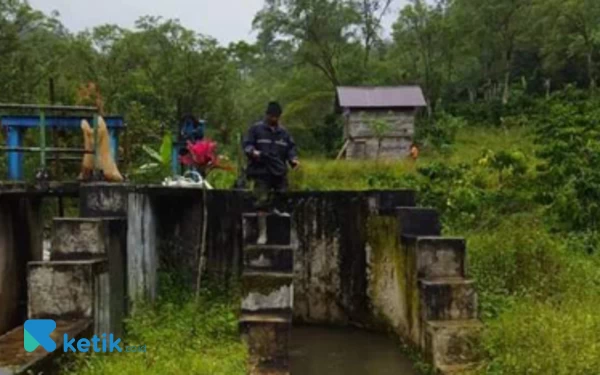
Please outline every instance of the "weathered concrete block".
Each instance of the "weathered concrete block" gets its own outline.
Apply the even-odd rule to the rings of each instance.
[[[402,238],[404,243],[410,251],[415,253],[409,258],[414,260],[418,278],[432,280],[440,278],[466,277],[466,247],[465,240],[461,238],[427,237],[418,237],[406,236]]]
[[[52,250],[51,259],[59,261],[97,259],[107,259],[110,284],[111,333],[120,334],[122,330],[122,321],[127,311],[126,290],[127,269],[126,265],[127,253],[127,222],[125,218],[67,218],[54,219],[53,227]]]
[[[108,236],[108,270],[110,282],[110,322],[111,332],[120,337],[123,330],[123,319],[128,315],[127,271],[127,218],[103,218]]]
[[[77,260],[107,257],[108,249],[108,235],[105,224],[101,219],[87,218],[55,218],[53,222],[53,230],[51,250],[51,260]]]
[[[247,245],[244,250],[244,269],[250,271],[263,271],[286,272],[290,273],[293,272],[294,264],[294,248],[290,246],[262,245]]]
[[[441,223],[439,217],[439,213],[434,209],[410,207],[399,207],[397,211],[399,227],[398,230],[398,235],[403,236],[441,236]]]
[[[57,320],[78,319],[90,318],[94,320],[94,332],[99,333],[110,332],[110,286],[106,260],[82,260],[76,261],[29,262],[28,289],[29,293],[28,314],[30,319],[48,318]]]
[[[250,374],[285,374],[289,373],[289,350],[291,331],[291,318],[273,314],[243,314],[240,320],[240,329],[242,338],[248,346],[249,350]]]
[[[128,202],[128,193],[131,187],[127,184],[99,182],[98,183],[84,184],[80,186],[80,215],[83,217],[123,217],[127,216]]]
[[[246,271],[242,276],[242,311],[251,312],[255,312],[286,311],[291,313],[293,306],[293,273],[255,272]]]
[[[478,297],[474,287],[474,281],[461,278],[445,278],[447,279],[425,280],[419,280],[421,303],[421,314],[423,321],[442,320],[458,320],[477,319],[478,310]]]
[[[456,321],[433,321],[427,323],[425,338],[425,351],[431,362],[442,374],[454,374],[458,371],[466,369],[480,360],[478,351],[480,335],[484,325],[479,320],[458,320]]]
[[[288,214],[279,215],[275,214],[266,214],[266,245],[291,245],[291,216]],[[249,245],[257,244],[259,237],[259,215],[255,213],[249,213],[247,214],[243,214],[243,232],[244,244]]]
[[[396,215],[397,208],[402,207],[412,207],[416,206],[416,192],[413,190],[396,190],[392,191],[375,191],[369,192],[369,208],[372,213],[384,216],[392,216]]]

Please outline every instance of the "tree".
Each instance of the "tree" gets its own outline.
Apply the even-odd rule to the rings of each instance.
[[[386,15],[393,0],[357,0],[355,5],[360,16],[361,27],[361,32],[364,42],[364,69],[368,68],[371,53],[374,43],[379,42],[382,18]]]
[[[63,58],[60,52],[64,51],[66,32],[62,25],[53,17],[49,17],[31,8],[26,2],[18,0],[1,0],[0,5],[0,55],[2,59],[0,66],[0,81],[2,85],[0,92],[0,100],[28,102],[29,101],[48,100],[47,81],[63,63]]]
[[[259,32],[259,42],[272,44],[287,39],[294,45],[297,57],[301,63],[307,63],[320,71],[329,81],[334,88],[341,83],[339,75],[339,61],[349,43],[350,38],[353,34],[352,27],[358,23],[358,17],[352,3],[344,0],[266,0],[266,5],[255,17],[254,26]]]
[[[409,81],[419,82],[423,88],[428,101],[428,109],[430,116],[441,94],[443,61],[450,58],[444,55],[446,39],[444,24],[445,10],[440,6],[431,6],[421,0],[412,0],[412,3],[402,10],[397,21],[393,26],[396,49],[395,55],[408,73],[407,77]]]
[[[528,28],[531,18],[532,0],[458,0],[456,4],[457,10],[461,15],[461,22],[466,26],[465,30],[472,39],[480,47],[484,81],[490,83],[494,81],[502,82],[502,103],[507,104],[510,96],[511,72],[515,52],[519,47]]]
[[[599,1],[589,0],[536,0],[536,6],[541,22],[540,35],[545,36],[542,40],[546,59],[546,65],[555,67],[554,70],[564,67],[567,60],[563,57],[576,58],[584,58],[588,84],[591,90],[597,86],[598,64],[595,60],[600,50],[600,5]]]

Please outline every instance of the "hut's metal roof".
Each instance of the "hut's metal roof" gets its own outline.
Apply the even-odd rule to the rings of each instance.
[[[426,107],[426,102],[422,91],[419,86],[398,86],[394,87],[338,87],[337,91],[340,108],[365,108],[374,107],[378,108],[411,107]]]

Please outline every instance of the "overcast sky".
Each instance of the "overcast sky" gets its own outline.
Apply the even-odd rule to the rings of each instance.
[[[255,40],[251,28],[252,19],[261,8],[264,0],[28,0],[33,7],[48,13],[55,10],[59,12],[61,21],[70,30],[76,32],[102,24],[110,23],[130,28],[139,17],[146,15],[161,16],[165,18],[177,18],[186,27],[216,38],[223,44],[243,39],[249,41]],[[393,8],[385,21],[388,28],[396,17],[399,9],[407,0],[394,0]]]

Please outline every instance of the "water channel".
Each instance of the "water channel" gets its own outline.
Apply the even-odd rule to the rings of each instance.
[[[350,329],[297,326],[292,329],[291,358],[292,374],[305,375],[417,375],[416,371],[412,367],[411,361],[402,353],[400,345],[397,341],[385,335],[362,331],[355,329]]]

